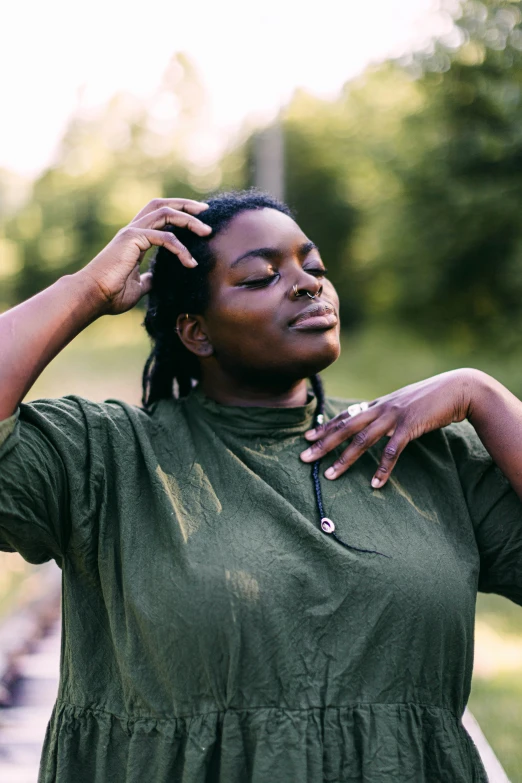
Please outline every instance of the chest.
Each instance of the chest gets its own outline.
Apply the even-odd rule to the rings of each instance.
[[[435,624],[452,632],[473,615],[479,564],[475,543],[457,482],[448,474],[442,474],[413,450],[405,454],[384,490],[371,490],[370,481],[376,466],[378,450],[366,454],[337,481],[321,480],[325,513],[335,522],[337,535],[350,549],[320,530],[310,466],[301,462],[302,437],[274,443],[252,440],[240,444],[215,437],[179,455],[172,449],[159,453],[139,491],[110,507],[101,532],[100,557],[104,573],[117,573],[135,613],[156,627],[185,628],[197,619],[197,626],[217,638],[225,629],[239,626],[254,637],[262,629],[281,625],[290,644],[324,632],[339,638],[352,636],[361,625],[391,628]],[[379,554],[359,552],[354,548],[372,550]]]

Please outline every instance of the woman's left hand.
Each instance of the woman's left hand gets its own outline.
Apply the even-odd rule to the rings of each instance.
[[[371,484],[375,489],[384,486],[402,451],[409,442],[430,431],[461,421],[467,417],[472,405],[474,388],[480,371],[466,368],[446,372],[407,386],[370,402],[366,410],[351,416],[345,410],[326,423],[305,433],[305,437],[314,443],[300,455],[304,462],[312,462],[322,457],[348,438],[352,438],[351,442],[341,455],[325,473],[326,478],[337,479],[369,448],[385,435],[390,436]]]

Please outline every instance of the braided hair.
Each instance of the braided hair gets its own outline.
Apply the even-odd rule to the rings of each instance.
[[[152,348],[144,368],[142,405],[146,409],[159,400],[187,396],[195,382],[200,381],[200,367],[198,359],[175,335],[176,322],[181,313],[203,314],[210,300],[209,278],[216,261],[208,242],[229,225],[232,219],[242,212],[270,208],[292,217],[293,213],[287,205],[256,189],[249,190],[223,193],[208,199],[209,208],[199,217],[214,230],[208,237],[201,237],[187,229],[168,227],[164,230],[172,230],[197,261],[199,266],[188,269],[165,247],[158,248],[151,263],[152,287],[148,297],[148,307],[143,324],[152,342]],[[324,395],[321,380],[317,374],[310,379],[318,403],[316,415],[323,413]]]

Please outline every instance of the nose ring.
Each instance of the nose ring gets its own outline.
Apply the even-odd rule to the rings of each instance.
[[[300,296],[298,288],[296,284],[293,286],[293,290],[296,298],[298,298]],[[313,295],[308,292],[306,292],[309,298],[314,299],[316,298],[317,294],[315,294]]]

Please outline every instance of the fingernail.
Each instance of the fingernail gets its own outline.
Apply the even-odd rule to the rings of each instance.
[[[335,474],[335,469],[332,467],[331,467],[326,470],[324,475],[328,478],[333,477]]]
[[[301,453],[301,458],[306,459],[310,458],[312,455],[312,450],[310,449],[308,449]]]
[[[192,262],[193,266],[197,266],[198,264],[198,263],[192,256],[191,258],[191,264]]]
[[[383,483],[382,480],[376,477],[374,477],[371,482],[371,486],[374,488],[379,488],[382,484]]]
[[[305,432],[305,437],[314,437],[316,434],[316,430],[314,429],[308,430],[310,431]]]

